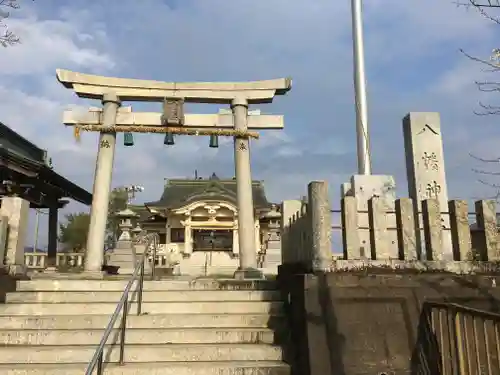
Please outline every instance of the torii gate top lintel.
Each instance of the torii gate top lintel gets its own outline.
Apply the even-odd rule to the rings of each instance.
[[[161,102],[166,98],[182,98],[185,102],[230,104],[235,97],[246,98],[249,104],[271,103],[275,95],[285,95],[291,88],[292,82],[291,78],[285,78],[245,82],[191,82],[183,83],[108,77],[81,73],[60,69],[56,70],[57,79],[67,88],[72,88],[79,97],[94,99],[102,99],[103,95],[111,90],[119,96],[122,101],[138,101]]]

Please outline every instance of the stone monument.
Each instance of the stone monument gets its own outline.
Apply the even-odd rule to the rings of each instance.
[[[440,258],[431,260],[453,260],[453,256],[448,209],[448,197],[441,130],[439,113],[431,112],[412,112],[403,118],[403,129],[409,197],[414,200],[415,222],[417,226],[417,257],[422,258],[422,221],[421,217],[422,207],[421,201],[428,199],[437,199],[442,213],[442,240],[443,252],[436,255]],[[432,255],[426,254],[428,260]]]

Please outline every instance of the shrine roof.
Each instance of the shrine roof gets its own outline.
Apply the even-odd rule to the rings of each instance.
[[[42,196],[52,199],[69,198],[90,206],[92,199],[92,194],[54,171],[51,166],[46,150],[40,148],[22,136],[6,125],[0,122],[0,170],[5,180],[11,178],[15,184],[29,185],[38,191],[42,192]],[[28,194],[25,198],[31,201],[33,197]],[[38,202],[38,206],[44,206],[42,202]]]
[[[210,178],[206,179],[199,178],[197,179],[171,179],[167,181],[162,195],[159,201],[144,203],[148,207],[158,207],[170,209],[174,209],[182,207],[196,201],[205,200],[217,200],[229,202],[236,205],[236,181],[233,179],[221,179],[214,174]],[[253,181],[252,184],[254,207],[258,209],[269,209],[271,205],[268,201],[265,194],[264,185],[262,181]]]

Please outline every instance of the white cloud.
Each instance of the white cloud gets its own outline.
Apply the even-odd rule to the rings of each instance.
[[[266,180],[267,193],[274,200],[294,198],[304,194],[309,180],[327,178],[337,207],[338,185],[355,172],[355,147],[350,10],[348,2],[324,0],[271,0],[248,3],[241,1],[180,1],[174,7],[161,0],[142,2],[131,0],[96,2],[76,0],[70,4],[47,0],[41,8],[30,8],[25,17],[11,20],[11,28],[21,36],[23,44],[0,51],[0,119],[50,151],[59,172],[90,189],[94,170],[97,134],[84,134],[81,145],[74,142],[71,132],[60,123],[62,110],[73,104],[88,107],[92,102],[79,99],[55,80],[55,69],[60,67],[99,74],[161,80],[250,80],[292,75],[295,85],[290,93],[263,110],[285,115],[285,130],[263,132],[261,140],[252,143],[253,176]],[[495,27],[475,14],[455,8],[451,2],[376,0],[365,3],[365,34],[373,149],[376,171],[380,173],[395,173],[399,187],[405,185],[402,148],[401,119],[407,112],[417,110],[442,112],[446,155],[452,181],[461,173],[467,181],[454,190],[471,197],[481,190],[474,183],[469,152],[483,151],[488,155],[495,154],[500,133],[493,119],[478,118],[471,113],[482,96],[472,82],[482,76],[481,70],[458,52],[459,47],[479,56],[488,55],[495,42]],[[230,177],[234,174],[232,140],[220,139],[220,149],[208,149],[208,138],[177,137],[175,147],[165,147],[161,136],[135,136],[135,147],[117,150],[113,185],[138,183],[147,187],[140,199],[155,200],[161,194],[163,178],[189,176],[197,169],[203,175],[216,174]],[[142,110],[146,106],[134,105],[134,110]]]
[[[22,39],[22,45],[3,50],[0,59],[0,69],[3,75],[32,75],[52,73],[57,67],[72,66],[79,69],[97,70],[110,69],[115,66],[113,59],[107,54],[92,47],[92,44],[98,42],[94,36],[85,32],[81,29],[76,28],[73,24],[60,20],[40,20],[33,16],[29,18],[9,20],[9,26]]]

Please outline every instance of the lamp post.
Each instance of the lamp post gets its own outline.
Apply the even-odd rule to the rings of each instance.
[[[142,192],[144,191],[144,187],[139,185],[131,185],[124,188],[127,193],[128,197],[127,201],[127,205],[130,205],[135,198],[136,194],[137,193]]]

